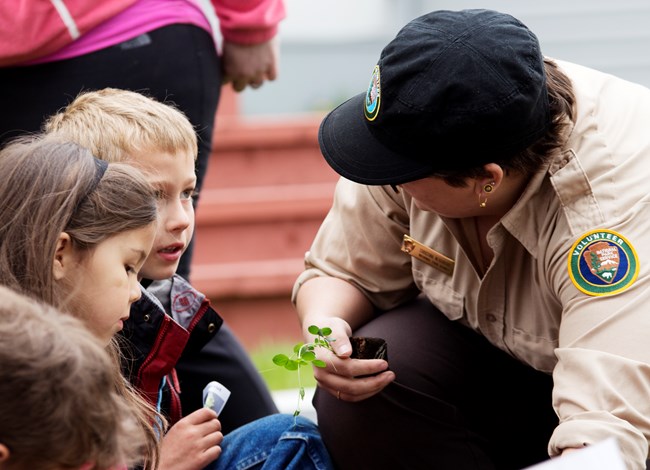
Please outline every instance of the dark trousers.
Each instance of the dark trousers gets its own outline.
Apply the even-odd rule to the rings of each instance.
[[[222,427],[222,432],[226,434],[243,425],[268,415],[277,413],[278,411],[266,385],[244,349],[225,323],[215,336],[199,353],[183,355],[176,366],[181,388],[181,402],[183,414],[187,415],[203,406],[202,390],[209,381],[216,380],[226,386],[231,392],[228,402],[219,417]]]
[[[22,133],[39,131],[45,119],[70,102],[82,91],[95,90],[110,87],[142,92],[160,101],[172,102],[184,112],[197,131],[199,148],[197,163],[197,189],[201,188],[210,155],[214,118],[219,98],[222,77],[219,59],[211,36],[203,29],[189,25],[172,25],[152,31],[129,41],[86,55],[62,61],[24,67],[0,68],[0,143]],[[178,271],[184,278],[189,278],[193,243],[181,259]]]
[[[318,390],[314,399],[320,430],[334,461],[340,469],[422,469],[457,470],[520,469],[546,459],[548,441],[558,421],[551,405],[552,378],[523,364],[490,344],[481,336],[460,324],[450,321],[426,300],[421,298],[409,304],[381,315],[355,332],[357,336],[383,337],[388,342],[388,365],[396,374],[396,381],[374,397],[358,403],[341,402],[326,392]]]

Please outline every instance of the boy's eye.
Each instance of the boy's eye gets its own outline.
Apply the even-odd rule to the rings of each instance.
[[[125,269],[127,273],[132,274],[137,274],[137,271],[134,266],[129,265],[125,265]]]
[[[195,197],[199,193],[194,191],[196,190],[193,188],[189,188],[191,189],[187,189],[181,192],[181,199],[191,199]]]

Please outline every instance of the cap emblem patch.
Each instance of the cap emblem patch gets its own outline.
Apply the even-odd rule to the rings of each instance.
[[[573,283],[581,292],[594,296],[602,296],[614,294],[626,289],[636,280],[639,269],[638,257],[635,250],[628,240],[619,233],[609,230],[597,230],[588,232],[582,236],[573,244],[568,257],[568,272]]]
[[[380,74],[379,66],[377,64],[374,68],[364,103],[364,115],[369,121],[373,121],[376,118],[379,111],[381,99]]]

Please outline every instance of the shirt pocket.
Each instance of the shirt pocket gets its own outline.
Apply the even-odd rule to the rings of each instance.
[[[431,303],[451,320],[460,320],[464,315],[464,296],[456,291],[446,282],[439,276],[446,276],[450,282],[452,278],[427,266],[422,266],[423,263],[414,263],[413,275],[417,285]]]
[[[545,338],[533,335],[520,329],[513,328],[511,331],[511,344],[509,348],[512,354],[519,359],[537,370],[551,374],[557,362],[554,352],[557,346],[557,341],[550,338]]]

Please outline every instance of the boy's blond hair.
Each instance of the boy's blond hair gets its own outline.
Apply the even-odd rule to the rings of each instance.
[[[172,154],[187,152],[197,158],[197,139],[195,131],[186,116],[172,105],[163,103],[137,92],[111,88],[106,88],[101,90],[81,93],[66,107],[48,119],[44,125],[44,132],[60,140],[71,141],[88,148],[97,157],[110,162],[131,161],[136,153],[157,150]]]

